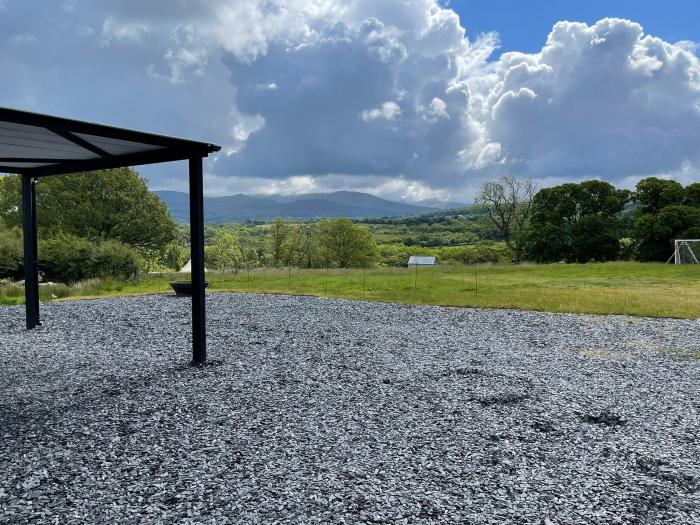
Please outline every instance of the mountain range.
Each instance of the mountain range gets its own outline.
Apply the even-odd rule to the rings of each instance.
[[[241,222],[247,220],[267,220],[277,217],[287,217],[305,219],[343,217],[354,218],[362,218],[417,215],[447,208],[464,206],[458,203],[444,203],[437,201],[424,201],[410,204],[397,202],[381,198],[367,193],[348,191],[338,191],[330,193],[313,193],[297,195],[248,195],[240,194],[229,196],[204,198],[204,207],[205,221],[211,223]],[[166,205],[175,220],[185,222],[189,221],[189,197],[187,193],[174,191],[154,191]]]

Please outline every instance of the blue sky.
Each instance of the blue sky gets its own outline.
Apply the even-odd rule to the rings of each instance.
[[[499,33],[502,44],[501,52],[510,51],[537,52],[543,45],[547,35],[556,22],[564,20],[585,22],[591,24],[605,17],[626,18],[642,24],[646,32],[660,37],[669,42],[684,40],[700,42],[700,1],[696,0],[524,0],[453,0],[449,2],[443,2],[459,14],[465,25],[469,35],[473,37],[481,33],[495,31]]]
[[[700,41],[700,1],[562,0],[453,0],[449,3],[434,0],[59,0],[0,0],[0,105],[215,142],[223,146],[222,152],[205,164],[205,192],[211,195],[242,193],[297,193],[342,190],[366,191],[398,200],[417,201],[423,199],[470,200],[481,184],[503,175],[533,178],[541,186],[598,177],[628,188],[646,176],[672,177],[684,183],[700,180],[700,61],[695,43]],[[141,168],[153,189],[187,190],[185,166],[176,164]]]

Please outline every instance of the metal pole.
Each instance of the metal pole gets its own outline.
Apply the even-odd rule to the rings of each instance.
[[[414,286],[413,287],[413,300],[415,300],[416,289],[418,272],[418,264],[415,264]]]
[[[34,304],[36,297],[35,287],[38,287],[37,279],[37,275],[34,271],[34,239],[32,197],[32,191],[33,181],[31,177],[27,175],[22,175],[22,190],[23,224],[24,262],[25,284],[25,297],[26,329],[34,329],[37,325],[36,307]]]
[[[204,272],[204,224],[203,201],[203,162],[201,157],[189,159],[189,181],[190,215],[191,260],[192,264],[191,272],[192,288],[192,326],[193,364],[198,365],[204,364],[206,360],[206,334]]]
[[[677,266],[679,263],[679,258],[680,260],[679,254],[679,250],[678,241],[676,240],[674,244],[674,258],[675,258],[674,262]]]
[[[34,287],[34,304],[36,325],[41,326],[40,313],[40,305],[39,292],[38,275],[39,271],[38,264],[38,238],[37,215],[36,194],[36,190],[38,182],[38,178],[33,178],[32,182],[30,186],[32,217],[33,245],[32,255],[33,265],[33,275],[35,276]]]

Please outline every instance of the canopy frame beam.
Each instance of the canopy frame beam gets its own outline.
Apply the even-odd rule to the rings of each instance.
[[[20,148],[37,150],[36,157],[0,155],[0,173],[17,173],[22,179],[22,201],[24,249],[25,300],[26,327],[30,331],[41,324],[40,315],[37,230],[36,186],[40,177],[175,161],[187,160],[189,165],[191,259],[192,267],[192,364],[204,365],[206,361],[206,326],[205,303],[203,184],[203,159],[221,148],[213,144],[131,130],[0,107],[0,144],[6,152],[21,144]],[[60,137],[68,142],[59,145],[50,137]],[[106,151],[115,144],[122,153]],[[91,137],[99,144],[92,144]],[[144,147],[134,149],[133,145]],[[65,144],[71,145],[67,150]]]

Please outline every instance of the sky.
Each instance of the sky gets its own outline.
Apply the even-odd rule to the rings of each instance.
[[[640,1],[620,0],[220,0],[0,0],[0,105],[214,142],[224,149],[205,163],[205,191],[209,196],[242,193],[300,193],[341,190],[365,191],[396,200],[415,201],[434,199],[469,202],[482,183],[504,175],[534,178],[540,187],[597,177],[628,188],[646,176],[672,177],[684,183],[700,180],[700,62],[696,42],[700,42],[700,3],[695,0]],[[139,168],[152,189],[187,190],[186,166],[182,163]]]
[[[535,53],[542,48],[552,27],[559,21],[573,21],[584,22],[590,25],[606,17],[629,19],[641,24],[646,32],[672,43],[684,40],[700,42],[700,2],[695,0],[490,0],[454,0],[441,3],[457,11],[471,36],[493,31],[499,32],[501,46],[496,55],[508,51]]]

